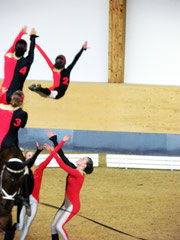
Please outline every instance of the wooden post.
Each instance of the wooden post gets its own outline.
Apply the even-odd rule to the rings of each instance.
[[[123,83],[124,81],[124,58],[125,38],[125,18],[126,4],[126,0],[110,0],[109,5],[109,54],[108,63],[109,61],[108,68],[108,82],[111,83]]]

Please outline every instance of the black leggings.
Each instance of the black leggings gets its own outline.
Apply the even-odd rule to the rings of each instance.
[[[41,86],[40,92],[46,95],[47,96],[48,96],[55,99],[59,99],[64,96],[66,90],[62,89],[56,88],[55,89],[51,91],[47,88],[42,88]],[[55,92],[57,93],[55,95],[57,96],[51,96],[52,94],[50,93]]]

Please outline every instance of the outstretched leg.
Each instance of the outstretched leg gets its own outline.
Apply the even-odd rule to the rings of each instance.
[[[41,96],[43,97],[47,97],[55,99],[59,99],[63,97],[65,95],[66,89],[61,88],[63,89],[55,88],[54,90],[50,90],[47,88],[40,87],[42,86],[39,83],[38,85],[32,84],[32,85],[28,87],[31,91],[33,91],[37,93]]]
[[[33,84],[27,88],[31,89],[30,90],[35,92],[39,94],[44,97],[48,97],[50,95],[51,91],[47,88],[42,88],[40,84],[36,85],[37,84]]]

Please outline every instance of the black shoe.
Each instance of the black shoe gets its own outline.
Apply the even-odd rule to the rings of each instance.
[[[40,92],[41,90],[41,84],[37,84],[35,88],[35,91]]]
[[[59,238],[58,234],[52,234],[51,237],[52,240],[59,240]]]
[[[35,91],[36,86],[37,85],[33,84],[32,85],[28,87],[31,91]]]

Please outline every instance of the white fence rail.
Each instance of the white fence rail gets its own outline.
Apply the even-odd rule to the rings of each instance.
[[[159,169],[176,170],[180,170],[180,157],[159,156],[134,155],[109,154],[106,154],[106,166],[109,167],[115,167],[129,169],[127,168],[144,169]],[[92,158],[95,167],[99,167],[99,155],[97,154],[66,154],[66,156],[71,162],[75,164],[78,159],[88,156],[88,157]],[[48,157],[48,154],[40,154],[37,159],[35,163],[37,165],[38,165]],[[59,166],[54,158],[53,158],[47,167],[59,167]]]
[[[95,167],[99,166],[99,158],[98,154],[67,154],[65,155],[69,160],[70,161],[75,164],[77,160],[81,159],[80,158],[88,156],[88,157],[92,158],[93,162],[93,164]],[[37,166],[49,156],[49,154],[40,154],[37,158],[35,162],[35,166],[36,164]],[[49,163],[47,167],[59,167],[59,166],[54,158],[53,158],[50,163]]]
[[[116,167],[128,169],[128,168],[153,169],[163,169],[176,170],[180,170],[180,157],[155,156],[137,155],[129,155],[111,154],[107,154],[106,157],[106,161],[107,167]]]

